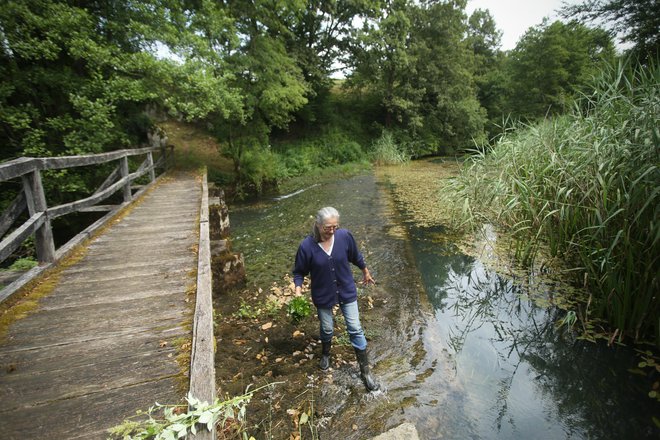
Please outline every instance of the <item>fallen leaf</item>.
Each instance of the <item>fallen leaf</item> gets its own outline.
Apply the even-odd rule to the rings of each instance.
[[[293,336],[294,338],[304,335],[303,333],[298,330],[296,330],[293,332]]]
[[[283,358],[281,357],[277,358],[275,360],[276,363],[279,363],[283,361]]]
[[[267,323],[262,325],[261,328],[262,330],[266,330],[271,328],[273,325],[272,321]]]
[[[265,337],[265,343],[268,343],[269,342],[269,338],[267,337]]]

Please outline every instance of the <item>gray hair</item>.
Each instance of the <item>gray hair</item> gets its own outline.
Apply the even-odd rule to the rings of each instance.
[[[333,207],[324,207],[319,210],[316,215],[314,223],[312,227],[312,234],[314,238],[317,242],[321,241],[320,227],[326,220],[331,218],[335,218],[339,219],[340,215],[338,211]]]

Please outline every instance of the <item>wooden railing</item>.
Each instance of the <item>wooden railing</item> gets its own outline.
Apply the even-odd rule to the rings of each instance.
[[[51,225],[53,219],[76,212],[87,211],[112,211],[119,208],[123,205],[96,205],[122,189],[124,204],[130,202],[133,197],[131,184],[137,179],[148,174],[151,182],[155,181],[157,168],[167,168],[171,154],[167,153],[172,148],[154,147],[152,148],[126,149],[100,154],[77,156],[68,156],[45,158],[34,158],[24,157],[0,164],[0,182],[20,178],[22,182],[22,190],[0,217],[0,237],[4,237],[0,243],[0,263],[8,258],[26,239],[34,234],[37,258],[40,263],[52,263],[57,258]],[[107,163],[118,160],[118,165],[91,196],[58,206],[48,207],[42,183],[41,171],[62,169]],[[135,172],[129,172],[129,156],[147,156]],[[7,234],[27,208],[29,219]],[[158,161],[154,161],[154,153],[159,153]]]

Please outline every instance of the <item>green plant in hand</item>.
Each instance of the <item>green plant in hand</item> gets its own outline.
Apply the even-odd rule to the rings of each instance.
[[[287,305],[287,314],[295,325],[309,316],[311,313],[311,307],[309,303],[306,298],[302,296],[298,296],[293,298]]]

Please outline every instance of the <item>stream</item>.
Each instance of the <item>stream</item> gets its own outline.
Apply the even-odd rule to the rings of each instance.
[[[639,361],[630,347],[612,347],[579,340],[558,331],[554,323],[562,316],[553,308],[546,308],[529,299],[523,283],[497,273],[473,257],[465,255],[447,241],[441,226],[423,226],[390,196],[388,185],[370,174],[320,183],[288,197],[271,198],[231,207],[233,249],[244,253],[249,277],[258,282],[289,272],[298,243],[309,231],[311,216],[322,206],[335,206],[341,214],[340,225],[352,231],[378,285],[360,290],[361,298],[369,297],[374,309],[360,306],[362,322],[368,337],[372,363],[383,392],[365,394],[354,365],[338,365],[331,371],[331,380],[319,380],[315,407],[320,438],[362,439],[374,436],[401,423],[412,422],[423,439],[635,439],[660,438],[660,430],[652,423],[652,416],[660,417],[660,404],[647,396],[650,386],[643,376],[631,373]],[[323,375],[311,367],[304,374]],[[548,284],[547,295],[552,295],[552,284]]]

